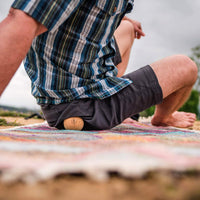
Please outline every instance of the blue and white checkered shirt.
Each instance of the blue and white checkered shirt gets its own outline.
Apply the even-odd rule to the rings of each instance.
[[[35,38],[25,60],[25,68],[32,82],[32,94],[36,97],[38,104],[57,104],[71,101],[75,99],[85,98],[102,99],[106,98],[116,93],[130,84],[131,80],[116,77],[117,73],[117,69],[114,65],[112,59],[115,53],[115,48],[113,34],[124,15],[132,10],[133,4],[133,0],[15,0],[11,7],[22,10],[41,23],[48,28],[48,31]]]

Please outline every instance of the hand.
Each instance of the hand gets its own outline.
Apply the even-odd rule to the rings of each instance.
[[[139,39],[143,36],[144,38],[145,34],[142,30],[142,28],[141,23],[135,20],[133,20],[125,16],[123,19],[123,20],[127,20],[132,23],[132,24],[134,28],[135,34],[135,38]]]

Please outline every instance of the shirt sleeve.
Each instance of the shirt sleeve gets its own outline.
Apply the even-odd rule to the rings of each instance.
[[[82,0],[15,0],[11,7],[22,10],[23,11],[45,26],[50,31],[56,30],[59,26],[77,10]]]
[[[128,3],[128,5],[126,11],[127,14],[131,12],[133,10],[134,4],[134,0],[129,0]]]

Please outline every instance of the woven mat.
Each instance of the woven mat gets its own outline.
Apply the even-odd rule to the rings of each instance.
[[[45,123],[32,126],[27,126],[4,130],[0,130],[0,177],[2,181],[20,181],[31,182],[43,180],[47,180],[61,174],[81,173],[94,179],[103,180],[109,178],[109,174],[113,172],[125,177],[140,177],[149,171],[166,170],[182,171],[191,170],[200,170],[200,132],[172,128],[156,127],[152,126],[148,123],[142,123],[137,122],[129,124],[122,124],[110,130],[100,131],[91,131],[87,132],[60,130],[48,127]]]

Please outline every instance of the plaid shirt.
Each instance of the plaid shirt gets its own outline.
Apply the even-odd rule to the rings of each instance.
[[[38,104],[57,104],[65,102],[69,102],[75,99],[85,98],[102,99],[106,98],[116,93],[130,84],[131,80],[116,77],[117,73],[117,69],[113,63],[112,58],[115,54],[115,48],[113,34],[124,15],[132,10],[133,4],[133,0],[15,0],[11,7],[22,10],[41,23],[48,28],[48,31],[35,38],[25,60],[25,69],[32,82],[32,93],[36,98]]]

